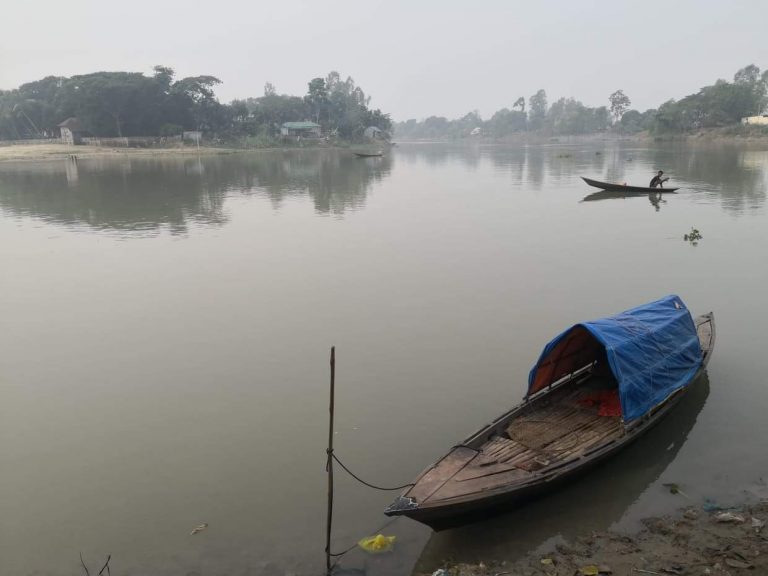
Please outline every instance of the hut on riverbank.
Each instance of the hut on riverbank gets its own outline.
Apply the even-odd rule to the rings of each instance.
[[[319,124],[309,121],[303,121],[301,122],[286,122],[281,125],[281,135],[289,137],[314,138],[321,138],[321,127]]]
[[[81,144],[83,136],[87,133],[77,117],[70,117],[58,125],[60,129],[60,136],[62,143],[72,145]]]

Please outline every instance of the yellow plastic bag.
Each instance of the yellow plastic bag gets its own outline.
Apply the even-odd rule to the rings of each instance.
[[[358,544],[362,549],[371,554],[377,554],[392,551],[396,537],[394,536],[385,536],[379,533],[378,535],[361,539]]]

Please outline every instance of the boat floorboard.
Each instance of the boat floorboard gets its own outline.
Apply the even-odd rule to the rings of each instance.
[[[454,465],[448,467],[454,474],[447,480],[444,474],[438,474],[445,480],[442,485],[433,490],[428,498],[431,502],[453,498],[512,484],[526,482],[537,474],[542,474],[551,468],[578,457],[591,448],[622,435],[620,416],[600,416],[598,405],[590,406],[584,400],[596,391],[605,388],[590,386],[576,388],[568,387],[554,392],[541,402],[534,402],[522,413],[509,423],[505,432],[492,437],[481,446],[475,458],[465,459],[460,467],[454,457]]]

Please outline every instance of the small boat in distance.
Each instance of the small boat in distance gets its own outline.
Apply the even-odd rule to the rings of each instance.
[[[366,152],[356,151],[354,152],[353,152],[356,156],[361,158],[374,157],[380,157],[384,156],[382,151],[372,152]]]
[[[655,188],[635,186],[630,186],[623,184],[610,183],[598,181],[584,177],[582,178],[588,185],[605,191],[640,194],[655,193],[673,193],[680,188],[665,188],[659,187]]]
[[[711,312],[694,319],[679,297],[672,295],[607,318],[575,324],[548,343],[528,377],[528,391],[523,402],[464,440],[426,470],[385,511],[386,516],[406,516],[439,530],[496,514],[508,506],[523,503],[579,475],[623,449],[660,421],[681,399],[706,368],[715,344],[714,316]]]

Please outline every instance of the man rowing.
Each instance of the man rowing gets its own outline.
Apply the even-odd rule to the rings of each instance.
[[[649,187],[652,188],[660,187],[663,188],[663,183],[669,179],[669,177],[663,178],[662,177],[664,173],[660,169],[657,174],[651,181]]]

